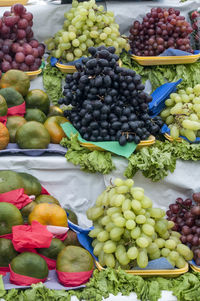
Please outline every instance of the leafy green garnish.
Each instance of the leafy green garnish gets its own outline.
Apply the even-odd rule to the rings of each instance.
[[[60,70],[58,68],[54,67],[53,67],[49,64],[47,64],[43,72],[43,84],[47,94],[48,94],[50,100],[52,104],[57,104],[58,100],[62,97],[62,80],[64,76]]]
[[[81,170],[93,173],[98,172],[103,174],[107,174],[111,172],[115,167],[112,161],[112,158],[111,153],[104,151],[98,151],[96,150],[92,151],[86,148],[81,146],[78,140],[78,136],[76,135],[72,135],[70,139],[66,138],[62,138],[61,145],[67,148],[67,152],[65,156],[67,160],[75,165],[80,165]]]
[[[143,83],[144,82],[149,79],[151,83],[153,91],[160,86],[167,82],[174,82],[182,78],[183,81],[179,84],[179,88],[184,88],[188,87],[188,82],[191,87],[199,83],[200,71],[200,61],[190,64],[167,65],[149,66],[142,66],[140,65],[132,59],[130,54],[123,52],[120,58],[121,58],[124,67],[135,70],[139,74],[141,75]]]
[[[125,177],[131,178],[140,170],[144,176],[150,179],[155,182],[164,179],[170,171],[172,173],[176,167],[176,160],[178,159],[187,160],[191,160],[195,161],[200,160],[200,144],[191,144],[185,141],[181,142],[182,143],[176,142],[172,143],[168,141],[162,142],[157,140],[155,144],[149,147],[144,147],[129,157],[129,161],[127,169],[125,171]]]

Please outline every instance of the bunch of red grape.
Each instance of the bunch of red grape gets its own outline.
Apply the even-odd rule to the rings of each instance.
[[[194,40],[195,45],[195,49],[200,49],[200,12],[199,12],[197,10],[193,11],[190,15],[190,19],[192,24],[193,31],[192,35]]]
[[[26,8],[20,4],[16,4],[11,7],[11,11],[5,11],[2,18],[0,18],[0,69],[3,73],[11,69],[18,69],[24,71],[33,71],[38,70],[41,64],[41,60],[45,50],[45,46],[41,44],[35,39],[33,37],[32,24],[33,26],[33,17],[32,13],[26,11]]]
[[[173,8],[166,9],[158,8],[152,8],[151,12],[147,13],[143,20],[141,24],[139,21],[134,21],[134,22],[130,29],[130,33],[129,38],[130,44],[133,54],[140,56],[153,56],[161,54],[165,49],[172,48],[181,50],[189,52],[193,52],[190,45],[190,40],[189,35],[193,30],[189,23],[186,21],[184,16],[180,16],[180,11]]]
[[[194,206],[192,199],[189,198],[184,201],[182,198],[177,198],[174,204],[170,204],[169,209],[166,213],[168,217],[167,219],[173,221],[175,224],[173,230],[181,233],[181,238],[182,243],[190,247],[194,254],[194,260],[197,265],[200,265],[200,193],[193,193],[193,200],[198,204]]]

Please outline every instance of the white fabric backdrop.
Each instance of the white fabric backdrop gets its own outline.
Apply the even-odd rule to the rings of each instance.
[[[45,156],[37,157],[15,156],[0,156],[0,170],[7,169],[11,169],[17,171],[22,171],[30,173],[38,178],[47,190],[59,200],[62,204],[75,211],[78,215],[80,225],[86,227],[91,225],[85,215],[85,211],[94,204],[96,198],[105,188],[108,182],[116,177],[122,177],[127,161],[122,158],[115,158],[114,162],[118,169],[109,175],[103,176],[99,174],[88,174],[81,172],[79,168],[67,162],[65,158],[61,156]],[[153,201],[155,206],[159,206],[164,209],[179,196],[186,198],[191,196],[192,192],[200,190],[199,176],[200,162],[188,162],[178,161],[176,170],[162,181],[158,183],[153,183],[149,180],[145,178],[139,173],[134,177],[135,185],[144,187],[146,195],[150,197]],[[200,0],[193,0],[180,4],[178,0],[160,0],[156,1],[129,2],[123,1],[110,1],[106,3],[108,10],[114,11],[116,18],[116,22],[119,23],[121,32],[127,34],[130,26],[135,19],[140,19],[152,6],[171,7],[175,7],[180,9],[182,14],[186,16],[190,10],[197,9],[200,5]],[[64,20],[64,12],[70,9],[71,5],[59,5],[51,4],[41,0],[37,1],[30,1],[26,8],[34,14],[34,25],[33,29],[36,37],[40,42],[50,37],[61,28]],[[138,301],[136,294],[132,293],[129,297],[117,296],[110,295],[107,301]],[[160,301],[172,301],[177,300],[170,292],[163,291]],[[31,88],[38,88],[42,87],[42,78],[40,77],[31,82]],[[0,15],[9,8],[0,7]],[[78,300],[74,297],[72,301]]]

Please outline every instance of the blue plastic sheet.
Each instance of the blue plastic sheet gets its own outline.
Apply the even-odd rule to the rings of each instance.
[[[51,66],[54,67],[55,67],[56,63],[58,62],[64,65],[74,66],[76,63],[81,63],[84,57],[81,57],[80,59],[66,63],[64,63],[60,60],[54,57],[51,57],[50,62]]]
[[[162,53],[158,56],[187,56],[200,53],[200,51],[194,51],[194,53],[192,53],[184,51],[177,49],[169,48],[167,49]]]

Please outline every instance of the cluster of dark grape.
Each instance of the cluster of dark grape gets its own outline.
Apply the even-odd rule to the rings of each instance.
[[[10,11],[5,11],[2,18],[0,18],[0,69],[3,73],[11,69],[18,69],[24,71],[33,71],[38,70],[41,64],[41,59],[44,54],[45,48],[44,44],[40,44],[37,40],[33,39],[33,33],[32,29],[33,21],[33,17],[32,13],[26,11],[26,8],[20,4],[16,4],[12,6]]]
[[[133,54],[140,56],[153,56],[161,54],[165,49],[172,48],[181,50],[189,52],[193,52],[190,45],[190,40],[189,35],[193,30],[189,23],[186,21],[184,16],[180,16],[180,11],[173,8],[166,9],[158,8],[152,8],[151,12],[147,13],[143,20],[141,24],[139,21],[134,21],[134,22],[130,29],[130,33],[129,38],[130,44]]]
[[[194,206],[192,199],[189,198],[184,201],[182,198],[177,198],[175,203],[170,205],[169,209],[166,213],[169,219],[175,223],[173,230],[182,233],[180,238],[183,244],[185,244],[190,247],[194,254],[194,260],[197,265],[200,265],[200,204],[199,206],[200,200],[200,193],[193,193],[193,200],[198,204]]]
[[[120,145],[124,145],[128,142],[134,142],[137,144],[142,140],[146,140],[151,134],[155,135],[158,134],[163,123],[159,116],[152,120],[148,114],[148,103],[152,100],[151,96],[144,92],[144,86],[141,82],[141,77],[132,70],[119,67],[117,62],[119,58],[115,53],[115,47],[109,47],[101,46],[97,48],[91,47],[88,50],[92,57],[82,59],[82,63],[75,64],[78,71],[71,75],[67,75],[63,93],[65,97],[59,100],[59,104],[72,105],[72,110],[66,110],[64,113],[85,140],[96,141],[119,141]]]

